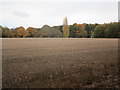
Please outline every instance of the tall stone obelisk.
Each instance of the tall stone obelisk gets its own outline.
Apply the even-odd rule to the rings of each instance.
[[[65,17],[63,21],[63,34],[64,38],[68,38],[69,36],[69,29],[67,17]]]

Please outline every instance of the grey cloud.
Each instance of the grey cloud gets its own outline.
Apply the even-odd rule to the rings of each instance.
[[[23,11],[15,11],[13,14],[20,17],[29,17],[29,14]]]

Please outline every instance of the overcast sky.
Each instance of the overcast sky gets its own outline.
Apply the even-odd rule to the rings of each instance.
[[[14,28],[19,26],[23,26],[26,28],[30,26],[35,27],[41,27],[46,24],[51,26],[58,25],[62,25],[64,17],[67,17],[68,19],[68,24],[79,23],[100,23],[117,22],[118,20],[118,1],[120,0],[38,0],[16,0],[0,0],[0,25],[9,27],[10,28]]]

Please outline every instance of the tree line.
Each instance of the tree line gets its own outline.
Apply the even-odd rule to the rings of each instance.
[[[119,38],[120,36],[120,22],[112,22],[112,23],[96,24],[98,23],[94,24],[89,24],[83,23],[85,24],[80,24],[74,23],[73,25],[69,25],[69,37],[72,38]],[[11,28],[0,26],[0,37],[7,38],[33,38],[46,37],[44,36],[49,34],[46,33],[48,32],[50,33],[48,29],[44,34],[41,35],[41,32],[42,34],[45,30],[45,27],[44,29],[40,28],[29,27],[26,29],[23,27],[22,26],[15,28],[9,29]],[[55,34],[53,35],[52,36],[52,37],[57,36],[62,36],[57,34],[61,32],[63,34],[63,25],[59,25],[61,26],[54,26],[51,28],[55,30],[51,31]],[[57,32],[53,32],[53,31],[57,31]],[[59,30],[60,32],[58,32]],[[47,37],[49,36],[45,36]]]

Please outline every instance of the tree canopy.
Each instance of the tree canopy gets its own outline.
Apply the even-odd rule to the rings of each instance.
[[[69,36],[71,38],[92,38],[90,37],[97,38],[119,38],[120,36],[120,22],[112,22],[112,23],[96,24],[98,23],[93,24],[89,24],[85,23],[81,24],[74,23],[73,25],[66,25],[68,26],[64,25],[56,26],[50,27],[52,26],[45,25],[41,28],[37,28],[29,27],[26,29],[25,28],[21,26],[16,28],[13,28],[11,29],[7,27],[0,26],[0,37],[7,38],[23,38],[36,37],[40,38],[39,37],[67,37]],[[65,32],[66,30],[66,34]]]

